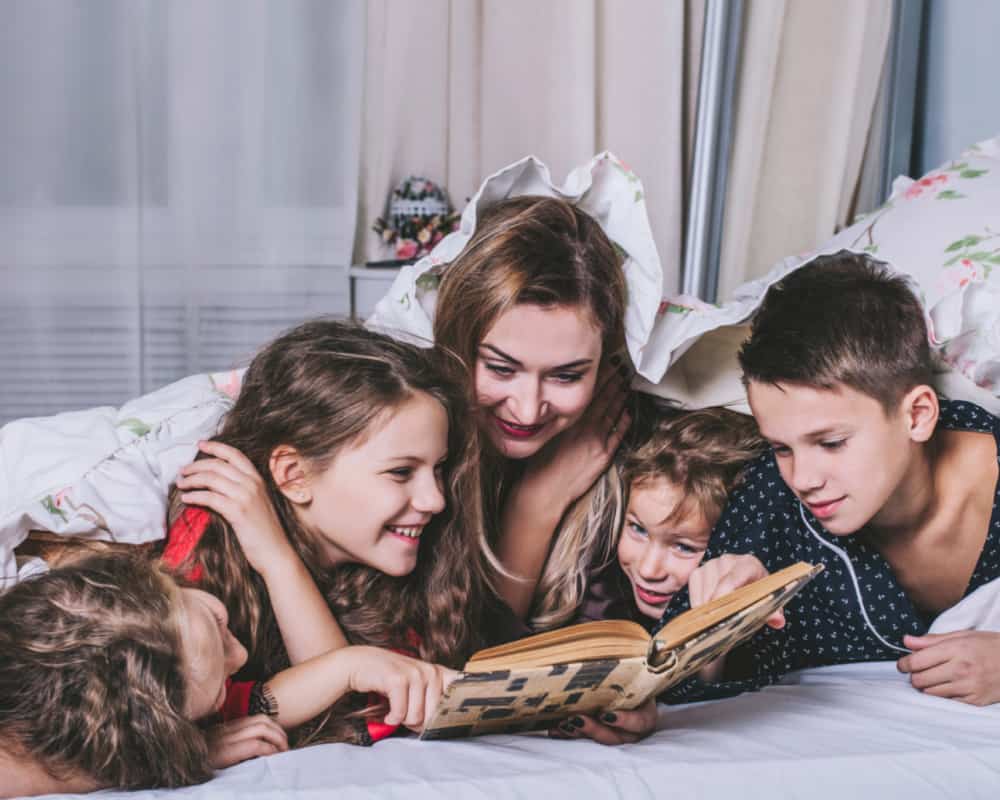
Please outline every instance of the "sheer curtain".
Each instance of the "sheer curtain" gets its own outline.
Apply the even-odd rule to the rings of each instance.
[[[0,420],[121,401],[189,374],[243,363],[259,344],[307,315],[348,312],[345,266],[350,260],[356,216],[366,10],[358,0],[16,0],[0,6],[0,259]]]
[[[647,207],[668,286],[679,287],[688,116],[697,88],[699,58],[703,0],[428,0],[369,0],[361,216],[356,253],[362,259],[379,255],[379,240],[370,230],[372,220],[384,213],[387,192],[406,174],[423,174],[446,185],[454,205],[460,209],[486,176],[527,154],[535,154],[549,166],[553,179],[560,184],[570,170],[607,148],[627,162],[643,180]]]
[[[765,274],[779,259],[816,248],[851,220],[892,26],[892,0],[770,0],[747,3],[741,74],[738,82],[733,152],[727,194],[720,268],[719,297],[727,300],[741,283]]]

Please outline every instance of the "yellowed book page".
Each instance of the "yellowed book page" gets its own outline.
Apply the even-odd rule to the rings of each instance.
[[[761,622],[782,606],[823,569],[822,565],[814,566],[805,562],[799,562],[697,608],[685,612],[666,625],[655,637],[654,646],[663,651],[673,650],[687,640],[731,618],[738,623],[740,610],[752,607],[757,610],[768,609]]]
[[[651,636],[637,622],[623,620],[602,620],[579,624],[527,637],[508,643],[479,651],[472,656],[467,665],[466,670],[483,671],[498,668],[520,666],[537,666],[579,659],[581,653],[587,652],[589,658],[623,658],[646,654]]]

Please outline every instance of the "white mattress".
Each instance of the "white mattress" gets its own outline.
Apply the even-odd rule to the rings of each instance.
[[[408,738],[389,739],[369,748],[325,744],[250,762],[228,769],[208,784],[170,792],[101,793],[121,800],[201,798],[398,798],[404,800],[439,798],[624,798],[796,798],[848,800],[902,798],[991,798],[1000,797],[1000,707],[977,708],[920,694],[888,662],[815,669],[791,677],[792,683],[719,702],[660,709],[660,731],[639,744],[613,748],[582,741],[559,741],[537,736],[495,736],[463,741],[423,742]]]

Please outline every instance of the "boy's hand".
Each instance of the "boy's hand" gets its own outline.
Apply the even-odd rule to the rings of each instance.
[[[186,503],[206,507],[219,514],[231,525],[251,566],[259,573],[283,563],[294,554],[271,502],[265,483],[249,459],[237,449],[219,442],[206,441],[199,443],[199,450],[214,457],[197,460],[181,469],[176,484],[182,491],[181,500]]]
[[[1000,701],[1000,633],[968,630],[945,634],[929,634],[921,637],[906,635],[903,644],[914,652],[897,661],[899,671],[910,675],[911,685],[924,693],[976,705],[988,705]]]
[[[404,726],[418,732],[433,717],[443,692],[459,674],[453,670],[376,647],[356,646],[341,651],[348,665],[348,683],[350,690],[358,692],[376,692],[388,698],[389,710],[384,719],[385,724]]]
[[[213,768],[222,769],[250,759],[289,750],[286,732],[269,716],[259,714],[218,724],[206,730],[205,734],[209,752],[209,759]]]
[[[606,712],[596,718],[585,715],[578,715],[570,718],[549,731],[550,737],[563,739],[576,738],[588,738],[596,742],[607,745],[617,745],[636,742],[647,736],[656,729],[657,717],[657,707],[655,698],[651,698],[634,710]]]
[[[753,555],[741,555],[725,554],[703,564],[691,574],[688,585],[691,608],[695,608],[755,581],[766,577],[770,574],[760,561]],[[778,610],[765,623],[776,630],[784,627],[785,621],[783,612]]]
[[[767,576],[769,573],[760,561],[752,555],[725,554],[703,564],[691,574],[688,584],[690,603],[692,610],[721,596]],[[697,674],[698,678],[705,683],[714,683],[722,680],[727,656],[722,655],[700,669]],[[784,628],[785,620],[782,610],[778,610],[766,620],[766,625],[776,629]]]

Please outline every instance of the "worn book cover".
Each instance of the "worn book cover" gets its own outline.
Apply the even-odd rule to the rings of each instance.
[[[462,737],[490,733],[510,733],[543,730],[574,714],[592,714],[607,710],[634,708],[692,674],[753,635],[768,618],[823,569],[801,562],[681,615],[651,637],[638,623],[620,620],[590,622],[540,634],[477,653],[467,663],[463,673],[446,691],[432,720],[426,726],[421,738],[432,739]]]

